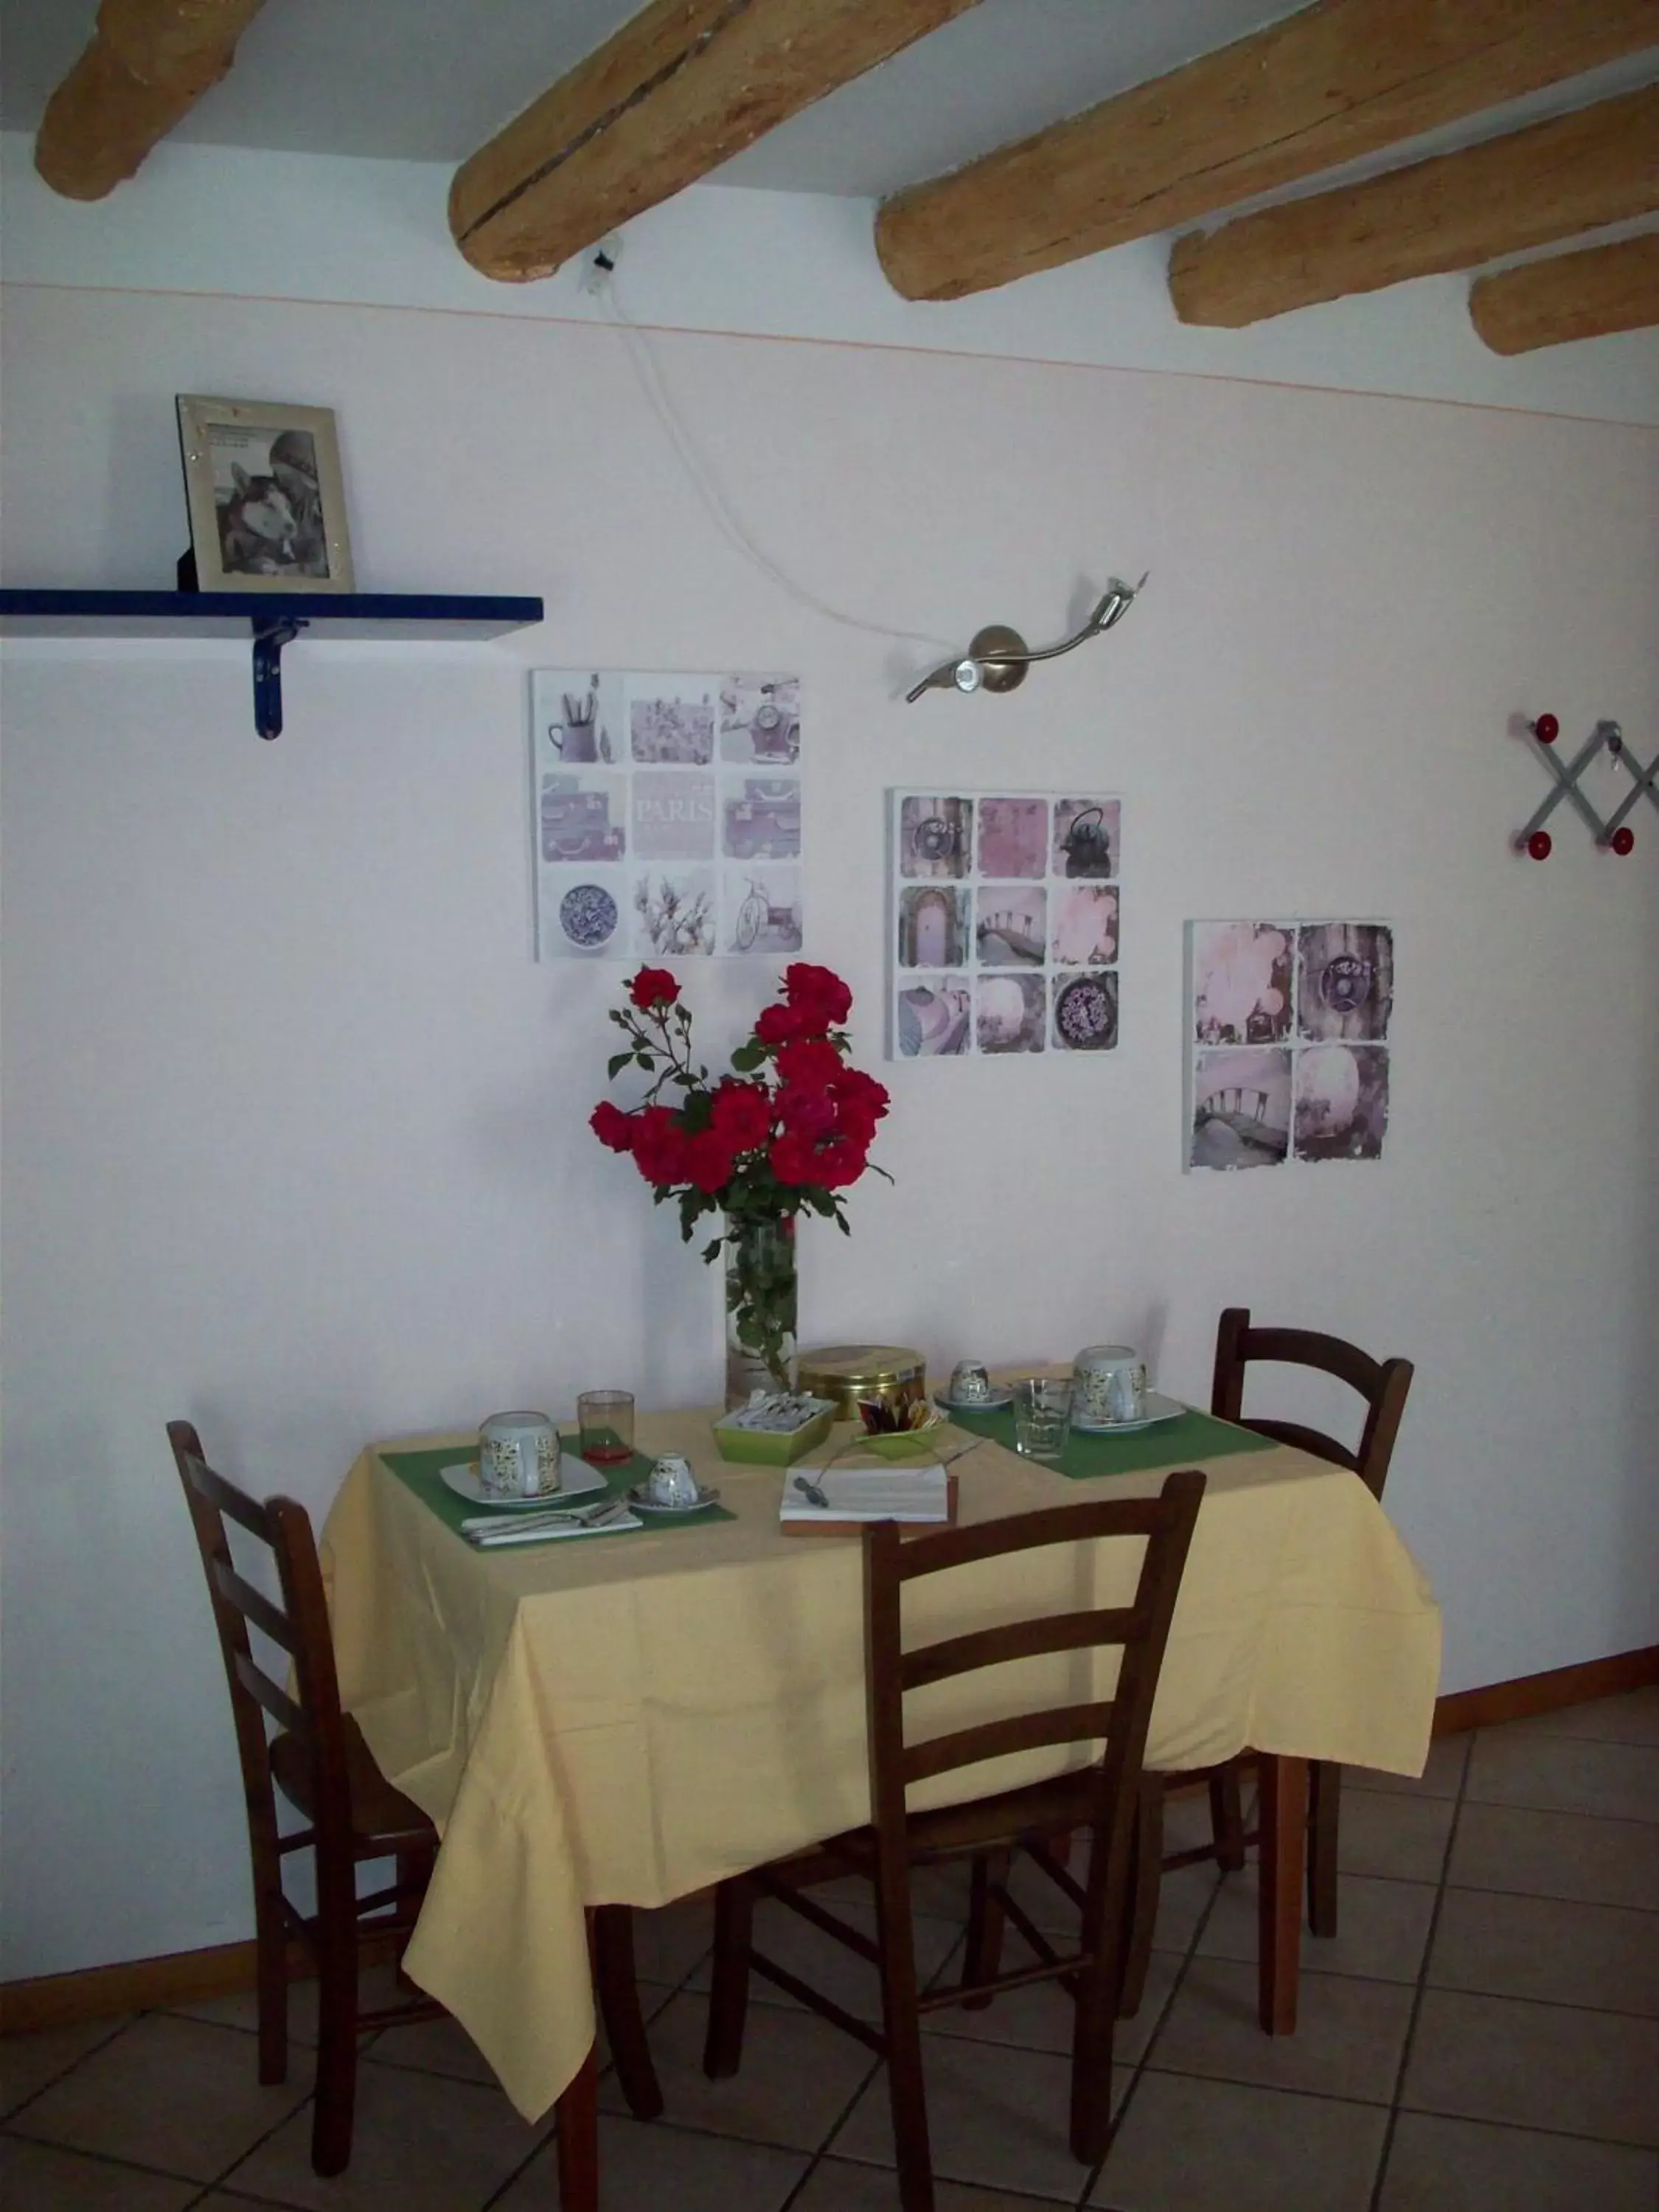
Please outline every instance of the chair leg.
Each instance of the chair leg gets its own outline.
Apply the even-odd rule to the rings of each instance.
[[[704,2073],[711,2079],[725,2079],[735,2075],[740,2063],[747,2010],[755,1888],[744,1877],[738,1876],[721,1882],[716,1889],[712,1981],[703,2062]]]
[[[416,1847],[395,1854],[397,1887],[403,1893],[398,1899],[398,1912],[407,1912],[417,1899],[422,1899],[429,1884],[435,1861],[434,1847]],[[397,1944],[396,1978],[398,1988],[408,1994],[421,1996],[426,1994],[404,1973],[403,1959],[410,1937],[406,1934]]]
[[[319,2035],[311,2163],[318,2174],[329,2177],[343,2172],[349,2160],[353,2133],[357,2047],[357,1947],[356,1923],[349,1905],[330,1910],[325,1884],[320,1882],[318,1921]]]
[[[557,2100],[556,2166],[561,2212],[599,2212],[597,2092],[598,2067],[596,2052],[591,2048],[579,2071]]]
[[[908,1911],[908,1898],[884,1897],[878,1881],[877,1897],[884,2027],[901,2212],[935,2212],[917,1993],[913,1925]]]
[[[260,2084],[271,2085],[286,2081],[288,2071],[288,1983],[286,1939],[279,1887],[275,1895],[256,1894],[258,2034],[258,2077]]]
[[[1071,2084],[1070,2140],[1073,2156],[1083,2164],[1093,2164],[1105,2155],[1111,2138],[1112,2073],[1115,2014],[1124,1999],[1118,1969],[1122,1938],[1121,1931],[1109,1936],[1110,1954],[1083,1972],[1077,1992]]]
[[[1310,1764],[1310,1797],[1307,1878],[1308,1920],[1311,1933],[1318,1937],[1334,1938],[1338,1931],[1338,1853],[1341,1767],[1334,1762],[1316,1761]]]
[[[1237,1872],[1245,1866],[1244,1827],[1238,1767],[1231,1762],[1209,1777],[1208,1791],[1217,1862],[1223,1872]]]
[[[1118,2016],[1133,2018],[1143,2001],[1152,1948],[1160,1889],[1163,1850],[1163,1782],[1158,1775],[1144,1776],[1140,1788],[1127,1884],[1127,1927]]]
[[[595,1907],[592,1918],[593,1967],[600,2011],[619,2083],[632,2114],[641,2120],[653,2120],[660,2115],[665,2106],[641,2011],[634,1951],[634,1917],[631,1906],[611,1905]]]
[[[971,1863],[969,1911],[961,1985],[964,1990],[994,1977],[1000,1969],[1006,1918],[1000,1901],[994,1893],[994,1885],[1006,1884],[1012,1863],[1012,1851],[1003,1849],[975,1855]],[[994,2001],[988,1992],[963,2000],[963,2010],[983,2010]]]

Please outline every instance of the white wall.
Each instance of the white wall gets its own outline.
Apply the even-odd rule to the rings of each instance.
[[[1121,628],[1000,700],[896,696],[929,653],[836,627],[780,592],[729,550],[689,487],[611,331],[535,319],[22,287],[4,305],[6,580],[163,582],[185,537],[170,408],[179,390],[301,395],[338,410],[361,580],[370,587],[539,592],[545,627],[488,647],[293,647],[283,738],[254,738],[241,648],[14,644],[4,658],[6,1975],[24,1975],[224,1940],[247,1929],[245,1856],[225,1693],[161,1424],[186,1413],[227,1468],[323,1510],[364,1440],[620,1380],[659,1405],[713,1396],[716,1285],[584,1123],[602,1082],[617,968],[538,969],[530,959],[524,672],[535,664],[799,666],[808,687],[809,953],[848,975],[866,1060],[882,1035],[882,793],[894,782],[1106,786],[1127,799],[1123,1036],[1108,1060],[898,1066],[878,1157],[897,1179],[853,1194],[854,1236],[805,1238],[806,1335],[898,1337],[931,1355],[1065,1353],[1102,1336],[1146,1342],[1167,1389],[1203,1393],[1217,1309],[1237,1299],[1419,1362],[1389,1502],[1446,1606],[1449,1689],[1597,1656],[1657,1638],[1653,1111],[1659,1088],[1659,821],[1644,808],[1629,861],[1599,857],[1571,819],[1542,869],[1507,848],[1542,787],[1509,718],[1553,706],[1569,735],[1615,714],[1646,755],[1659,747],[1655,441],[1642,430],[1491,410],[1006,360],[683,334],[653,341],[675,400],[752,532],[813,589],[871,620],[954,641],[993,618],[1042,638],[1109,568],[1154,580]],[[1181,933],[1189,916],[1386,914],[1398,927],[1394,1126],[1380,1165],[1199,1178],[1181,1172]],[[700,1031],[733,1039],[757,1005],[760,981],[725,963],[689,978]]]

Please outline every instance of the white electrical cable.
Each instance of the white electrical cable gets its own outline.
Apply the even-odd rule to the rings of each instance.
[[[738,552],[798,603],[841,626],[900,642],[921,642],[951,653],[951,643],[927,633],[897,629],[851,616],[822,599],[789,575],[753,537],[716,480],[676,408],[644,331],[628,316],[613,267],[599,284],[586,286],[603,304],[608,301],[609,319],[623,338],[642,390],[712,520]]]

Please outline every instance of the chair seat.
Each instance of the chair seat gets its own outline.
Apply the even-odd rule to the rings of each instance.
[[[394,1850],[401,1845],[434,1844],[437,1839],[433,1821],[410,1799],[389,1783],[379,1768],[354,1717],[342,1716],[353,1830],[359,1842],[380,1844]],[[286,1798],[309,1820],[316,1817],[310,1760],[305,1747],[294,1735],[283,1731],[271,1738],[268,1751],[273,1778]]]

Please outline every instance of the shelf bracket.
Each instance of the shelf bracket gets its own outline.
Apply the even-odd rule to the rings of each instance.
[[[285,613],[270,617],[257,617],[252,620],[252,678],[255,726],[260,738],[270,741],[278,736],[283,728],[281,674],[282,649],[307,627],[307,618]]]

